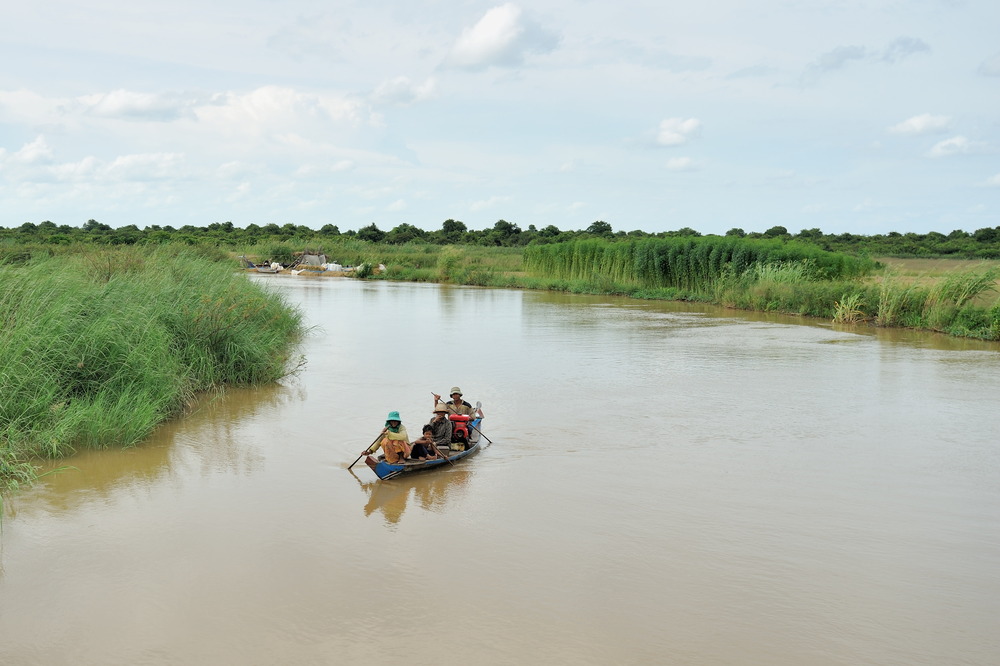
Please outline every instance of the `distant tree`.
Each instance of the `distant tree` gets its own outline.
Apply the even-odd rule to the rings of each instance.
[[[954,230],[946,236],[950,239],[959,239],[968,238],[969,234],[963,230]]]
[[[777,225],[768,229],[763,233],[764,237],[769,238],[785,237],[789,235],[787,229],[783,226]]]
[[[742,238],[746,236],[746,232],[741,228],[730,228],[725,234],[725,236],[730,237],[737,237]]]
[[[333,236],[340,235],[340,231],[337,225],[329,224],[325,224],[320,228],[319,233],[325,236]]]
[[[84,231],[94,232],[95,231],[111,231],[112,228],[108,225],[100,223],[93,219],[89,219],[82,227]]]
[[[424,238],[428,234],[424,230],[407,223],[403,223],[389,231],[384,237],[384,242],[397,245]]]
[[[361,240],[378,243],[382,241],[385,237],[386,233],[379,229],[375,223],[374,223],[362,228],[357,231],[357,237]]]
[[[814,241],[823,239],[824,233],[818,228],[813,228],[811,229],[802,229],[796,236],[797,238]]]
[[[466,226],[463,222],[449,218],[443,222],[441,229],[429,235],[428,240],[440,245],[451,244],[467,243],[471,241],[471,236]]]
[[[604,221],[594,221],[586,230],[586,232],[593,235],[604,236],[611,236],[613,233],[612,225]]]
[[[500,219],[495,224],[493,228],[486,231],[481,238],[479,244],[501,246],[516,246],[522,244],[520,238],[521,230],[516,224]]]
[[[684,227],[672,233],[677,236],[686,237],[699,237],[703,234],[689,227]]]
[[[991,243],[1000,240],[1000,227],[994,228],[985,228],[977,229],[973,234],[974,240],[980,243]]]

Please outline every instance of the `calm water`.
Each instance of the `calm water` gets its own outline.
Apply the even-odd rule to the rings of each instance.
[[[303,309],[314,329],[303,347],[307,369],[283,385],[207,399],[192,416],[164,426],[146,445],[123,452],[89,453],[5,504],[0,549],[0,664],[542,664],[1000,664],[1000,348],[918,334],[861,333],[701,307],[553,294],[329,279],[261,278]],[[433,391],[444,393],[455,383],[483,407],[491,446],[456,467],[411,479],[378,483],[364,464],[345,469],[378,432],[387,411],[399,409],[411,434],[429,419]]]

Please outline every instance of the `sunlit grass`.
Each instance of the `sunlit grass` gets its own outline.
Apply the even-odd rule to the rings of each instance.
[[[221,385],[266,383],[277,380],[290,370],[292,345],[301,332],[301,315],[223,263],[170,247],[146,255],[137,250],[102,250],[35,259],[20,265],[0,266],[0,330],[0,388],[0,479],[8,486],[30,479],[32,458],[64,456],[81,447],[131,446],[147,436],[157,424],[181,410],[194,393]]]

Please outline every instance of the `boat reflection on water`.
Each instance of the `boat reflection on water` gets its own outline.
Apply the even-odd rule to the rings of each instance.
[[[388,524],[398,524],[412,497],[421,510],[432,512],[440,512],[451,503],[461,498],[465,491],[473,470],[451,469],[422,474],[409,475],[389,480],[362,481],[352,470],[351,474],[357,479],[361,488],[368,495],[368,500],[364,507],[365,517],[380,513]]]

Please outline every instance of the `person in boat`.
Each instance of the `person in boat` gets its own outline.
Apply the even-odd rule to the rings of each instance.
[[[438,457],[433,445],[433,437],[434,429],[432,425],[427,424],[423,426],[421,438],[414,440],[411,444],[411,449],[410,460],[431,460]]]
[[[373,453],[381,446],[387,463],[392,464],[402,463],[411,453],[407,432],[401,421],[399,411],[391,411],[388,415],[380,437],[366,452]]]
[[[462,392],[459,386],[453,386],[450,392],[451,400],[445,403],[448,408],[450,414],[468,415],[474,418],[478,417],[482,418],[483,416],[481,408],[477,410],[470,404],[462,399]],[[441,400],[440,394],[434,394],[435,404]]]
[[[434,445],[439,448],[452,448],[454,445],[452,441],[452,423],[448,418],[449,409],[443,402],[437,402],[434,407],[433,417],[429,425],[431,425]]]

